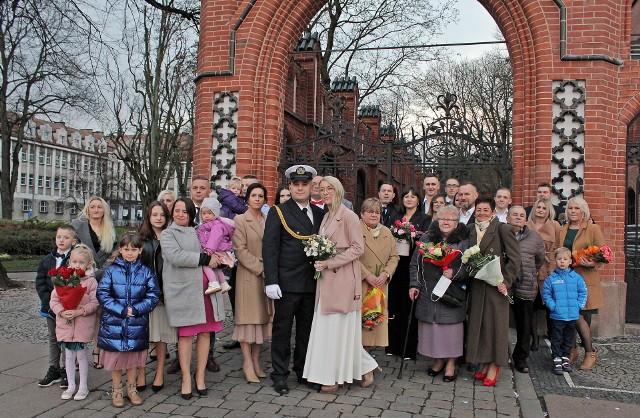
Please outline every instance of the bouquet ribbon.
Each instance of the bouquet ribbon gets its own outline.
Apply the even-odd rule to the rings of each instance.
[[[427,257],[423,257],[424,261],[429,263],[433,265],[441,267],[444,270],[448,269],[449,266],[457,256],[458,254],[462,254],[460,250],[453,250],[451,253],[447,254],[444,258],[437,260],[432,259]]]

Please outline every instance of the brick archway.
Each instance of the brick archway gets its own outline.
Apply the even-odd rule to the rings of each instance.
[[[506,39],[514,74],[513,150],[514,170],[514,200],[531,205],[537,183],[558,176],[559,188],[566,187],[561,164],[552,161],[559,138],[566,138],[574,128],[583,149],[576,177],[583,185],[584,195],[608,242],[620,256],[602,271],[608,315],[600,315],[597,335],[620,334],[624,321],[624,264],[622,233],[624,227],[626,119],[640,90],[638,61],[630,61],[631,1],[605,0],[478,0],[493,17]],[[196,174],[210,174],[213,140],[225,136],[237,138],[237,147],[233,151],[219,145],[215,153],[224,155],[237,174],[257,173],[268,187],[273,188],[277,182],[277,167],[281,154],[284,118],[284,89],[290,54],[305,26],[324,4],[324,0],[203,0],[197,84],[194,170]],[[567,124],[566,117],[576,114],[574,119]]]

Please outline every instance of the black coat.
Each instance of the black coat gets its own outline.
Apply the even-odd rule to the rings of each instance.
[[[265,224],[265,227],[262,252],[266,285],[279,284],[281,291],[296,293],[315,293],[316,287],[316,282],[313,277],[315,273],[312,261],[305,253],[302,241],[290,235],[284,228],[274,206],[269,211]],[[285,203],[278,205],[289,228],[298,235],[310,235],[317,234],[325,212],[313,204],[307,205],[312,211],[314,221],[311,227],[309,221],[292,198]]]
[[[51,294],[54,288],[51,278],[48,274],[49,270],[56,267],[56,259],[53,253],[56,253],[57,249],[53,249],[52,253],[48,254],[42,258],[39,264],[35,281],[35,287],[41,302],[41,314],[48,315],[53,319],[55,319],[55,315],[50,308],[50,302]],[[65,258],[63,260],[61,265],[64,266],[67,262],[70,255],[71,251],[68,251]]]
[[[161,293],[161,300],[163,300],[162,292],[163,286],[162,278],[163,260],[161,250],[160,241],[154,237],[153,237],[143,242],[142,252],[140,257],[140,261],[153,272],[157,279]]]
[[[395,205],[391,204],[389,204],[386,208],[382,208],[381,219],[381,223],[385,226],[389,228],[391,224],[391,220],[395,218],[397,216],[398,210]]]

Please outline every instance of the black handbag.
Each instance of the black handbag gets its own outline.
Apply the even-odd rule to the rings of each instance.
[[[443,303],[452,307],[461,307],[466,304],[467,294],[466,284],[459,285],[455,282],[452,282],[448,287],[444,294],[438,300]]]

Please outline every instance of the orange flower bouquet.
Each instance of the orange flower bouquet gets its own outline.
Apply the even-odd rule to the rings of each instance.
[[[572,254],[574,260],[573,267],[579,266],[581,258],[584,257],[592,261],[599,263],[607,264],[611,262],[613,258],[613,252],[610,247],[604,245],[602,246],[590,245],[583,249],[573,250]]]
[[[366,329],[371,330],[378,324],[385,320],[384,311],[386,309],[385,294],[379,287],[369,286],[367,291],[363,298],[362,307],[362,327]],[[376,276],[379,276],[380,272],[382,266],[376,266]]]

